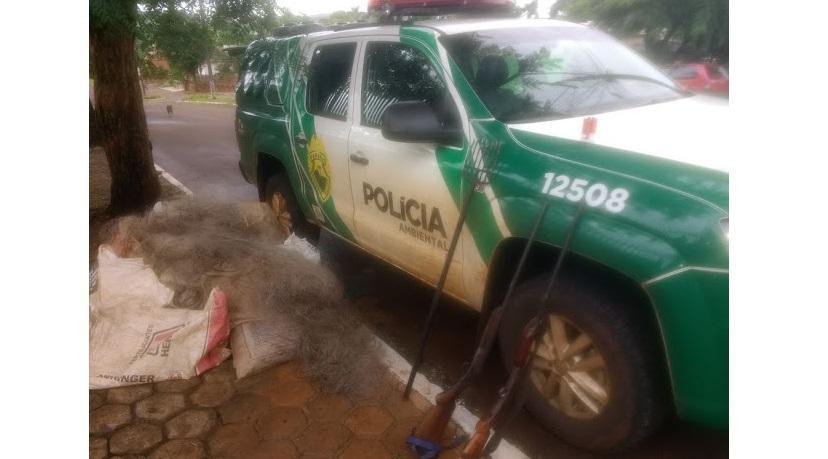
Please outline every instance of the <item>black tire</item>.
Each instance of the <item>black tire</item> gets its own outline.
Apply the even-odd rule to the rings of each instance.
[[[320,228],[306,219],[301,210],[288,178],[284,173],[277,173],[268,178],[264,190],[264,202],[271,203],[274,196],[277,193],[284,197],[288,213],[290,214],[293,232],[298,236],[303,238],[315,245],[317,244],[320,236]]]
[[[657,341],[652,340],[646,321],[629,311],[635,311],[619,300],[618,296],[578,279],[561,276],[553,293],[553,313],[592,338],[593,348],[589,351],[600,353],[605,363],[604,373],[608,378],[608,398],[599,413],[588,419],[570,416],[546,399],[532,382],[528,384],[526,407],[546,429],[570,444],[596,452],[614,452],[629,448],[654,432],[663,422],[668,412],[668,398]],[[509,310],[503,319],[499,332],[501,352],[505,366],[509,369],[523,326],[537,313],[549,275],[529,280],[518,287]]]

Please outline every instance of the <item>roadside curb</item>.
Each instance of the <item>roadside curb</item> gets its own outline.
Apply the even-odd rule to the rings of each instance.
[[[155,168],[164,179],[177,188],[186,194],[190,196],[194,194],[193,192],[165,170],[161,167],[155,163]]]

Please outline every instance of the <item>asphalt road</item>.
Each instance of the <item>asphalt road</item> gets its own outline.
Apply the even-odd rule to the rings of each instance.
[[[218,200],[238,202],[258,200],[256,189],[245,181],[240,174],[238,166],[239,157],[234,134],[234,106],[230,105],[173,102],[173,115],[168,115],[166,110],[167,100],[150,100],[145,103],[145,109],[155,162],[197,194]]]
[[[145,105],[155,161],[198,195],[233,202],[256,201],[257,195],[254,187],[243,180],[238,169],[238,155],[233,128],[234,106],[173,102],[173,116],[166,115],[166,101],[148,101]],[[352,301],[350,306],[375,333],[409,361],[413,360],[432,290],[393,267],[364,254],[324,233],[320,245],[324,263],[334,269],[342,280]],[[436,384],[447,387],[461,375],[474,350],[474,336],[477,324],[477,314],[446,298],[441,307],[422,371]],[[671,458],[728,457],[728,437],[726,432],[712,431],[673,420],[656,435],[635,449],[614,457],[637,458]],[[571,447],[542,429],[528,413],[521,413],[505,437],[532,458],[588,458],[596,456]],[[507,374],[494,354],[485,367],[478,382],[465,395],[461,403],[479,417],[487,414]]]

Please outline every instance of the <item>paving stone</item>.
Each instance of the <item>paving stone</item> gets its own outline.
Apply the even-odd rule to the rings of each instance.
[[[278,376],[278,373],[275,366],[258,373],[244,377],[244,378],[236,380],[234,384],[238,392],[246,393],[252,391],[259,386],[268,384],[272,381],[276,380]]]
[[[395,423],[385,434],[382,441],[386,448],[394,457],[415,457],[410,451],[405,443],[406,439],[410,436],[413,430],[420,422],[420,418],[409,418]]]
[[[179,379],[164,381],[155,384],[155,390],[158,392],[171,393],[169,392],[178,393],[183,393],[197,386],[201,383],[201,378],[197,376],[189,379]]]
[[[401,398],[402,390],[402,384],[394,378],[386,376],[378,382],[374,391],[367,394],[352,394],[348,396],[355,404],[360,406],[377,405],[382,405],[385,400],[395,394],[399,394]]]
[[[285,381],[305,378],[301,363],[297,360],[292,360],[273,367],[273,372],[276,378]]]
[[[179,439],[168,441],[156,449],[149,457],[149,459],[201,459],[206,458],[206,452],[204,446],[199,440],[189,439]]]
[[[276,377],[271,379],[265,384],[261,384],[255,387],[251,392],[268,397],[272,405],[277,406],[302,406],[316,394],[316,388],[306,378],[297,374],[291,374],[283,372]]]
[[[124,404],[131,404],[149,396],[153,393],[152,385],[148,384],[142,384],[144,385],[129,386],[113,388],[108,390],[107,395],[107,400],[109,403]]]
[[[307,406],[309,417],[314,420],[321,421],[339,422],[344,421],[354,405],[347,397],[337,394],[332,394],[322,393],[310,402]]]
[[[304,429],[308,422],[300,407],[275,407],[255,424],[256,429],[260,437],[264,440],[280,439],[292,437],[296,435]]]
[[[440,459],[461,459],[462,445],[454,448],[442,450],[440,454]],[[490,457],[489,455],[485,457]]]
[[[354,439],[343,451],[338,457],[341,459],[365,459],[369,458],[374,459],[391,459],[392,455],[386,449],[380,441],[367,439]]]
[[[296,448],[292,442],[288,440],[270,440],[261,442],[248,456],[249,459],[294,459],[299,457],[299,454]]]
[[[321,422],[311,422],[305,430],[299,436],[295,443],[299,451],[303,456],[308,455],[328,455],[333,454],[343,446],[350,436],[349,430],[339,423]]]
[[[231,399],[234,394],[234,386],[228,382],[205,382],[199,386],[196,390],[191,393],[189,397],[191,402],[200,407],[216,407],[221,405]]]
[[[368,406],[356,408],[345,421],[345,425],[356,435],[362,437],[373,437],[381,435],[390,427],[394,420],[384,407]]]
[[[228,359],[217,367],[207,371],[202,376],[205,382],[215,383],[216,382],[227,382],[232,383],[236,382],[235,371],[232,365],[232,360]]]
[[[254,422],[266,414],[271,408],[271,404],[267,397],[253,393],[239,394],[218,409],[222,423],[250,422]]]
[[[186,408],[186,400],[184,395],[176,393],[158,393],[138,402],[135,407],[135,412],[137,417],[156,421],[165,421]]]
[[[385,399],[382,404],[392,415],[396,420],[401,420],[414,417],[421,417],[424,413],[411,399],[407,400],[402,400],[402,391],[395,391]]]
[[[89,390],[89,407],[90,411],[102,406],[106,403],[106,395],[105,391],[97,390]]]
[[[254,429],[250,424],[244,423],[221,425],[211,436],[208,443],[210,455],[222,457],[247,457],[247,454],[257,446],[259,439]]]
[[[132,418],[130,407],[126,405],[104,405],[92,411],[89,418],[89,431],[93,434],[98,434],[111,432],[130,422]]]
[[[105,459],[108,455],[107,439],[101,438],[92,438],[89,442],[89,447],[90,453],[89,455],[90,459]]]
[[[216,414],[211,410],[190,409],[185,411],[173,418],[165,424],[165,430],[168,438],[174,439],[177,438],[193,438],[200,437],[210,432],[217,424]]]
[[[115,432],[111,437],[109,441],[110,453],[117,454],[139,454],[147,451],[158,444],[162,441],[162,433],[161,428],[155,425],[144,423],[140,423],[127,426]]]

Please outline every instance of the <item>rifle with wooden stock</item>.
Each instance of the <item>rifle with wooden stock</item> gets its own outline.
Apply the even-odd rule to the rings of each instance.
[[[504,312],[509,304],[516,285],[521,276],[529,253],[536,238],[539,229],[552,201],[547,200],[534,224],[533,228],[519,261],[501,305],[494,309],[490,314],[480,338],[471,363],[466,371],[456,383],[448,389],[436,396],[435,405],[426,413],[421,422],[407,442],[422,458],[429,457],[435,457],[443,448],[440,442],[456,406],[457,401],[465,390],[479,373],[488,357],[495,340]]]
[[[558,278],[565,256],[568,252],[574,235],[583,213],[584,206],[581,202],[577,208],[563,245],[542,298],[541,307],[533,318],[524,326],[518,346],[514,357],[508,381],[501,391],[501,396],[494,405],[490,416],[479,421],[472,436],[465,446],[461,454],[462,459],[476,459],[481,457],[485,454],[491,454],[498,446],[503,434],[504,429],[522,407],[525,401],[526,379],[533,355],[532,350],[538,340],[542,337],[546,330],[546,318],[552,311],[551,295]],[[489,438],[493,427],[496,435]],[[506,406],[512,407],[508,412],[503,412]]]

